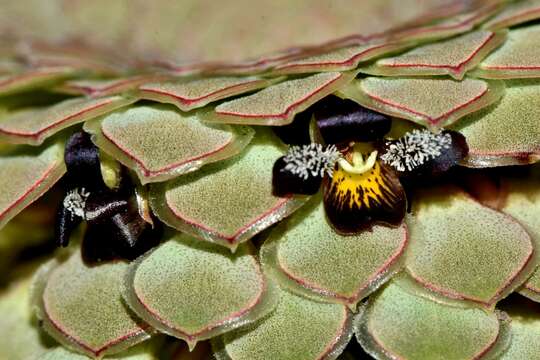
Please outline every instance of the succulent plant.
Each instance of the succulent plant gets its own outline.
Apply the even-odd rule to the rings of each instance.
[[[378,29],[248,60],[204,61],[182,64],[144,59],[126,61],[125,55],[68,44],[27,42],[23,33],[0,42],[0,247],[3,291],[0,296],[0,359],[162,359],[277,360],[354,359],[373,357],[377,359],[536,359],[540,351],[540,257],[540,150],[540,1],[452,1],[423,13],[401,13],[407,2],[380,5],[397,8],[395,16]],[[106,31],[89,36],[94,44],[107,38]],[[113,20],[128,9],[109,9]]]

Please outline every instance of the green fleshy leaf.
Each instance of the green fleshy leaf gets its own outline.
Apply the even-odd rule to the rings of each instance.
[[[533,176],[529,178],[509,179],[505,180],[505,189],[508,193],[502,211],[512,216],[516,219],[527,229],[533,240],[537,249],[540,248],[540,180],[538,176]],[[530,298],[535,301],[540,302],[540,270],[536,270],[520,290],[520,293]]]
[[[373,65],[360,70],[370,74],[392,76],[427,75],[449,75],[456,79],[461,80],[467,71],[473,68],[490,52],[504,42],[506,36],[505,32],[494,33],[489,31],[477,31],[439,42],[428,44],[417,48],[398,56],[379,60]]]
[[[471,167],[489,167],[533,163],[540,160],[540,127],[537,122],[540,117],[540,81],[534,80],[518,80],[507,83],[506,93],[501,101],[476,113],[470,115],[464,118],[451,129],[461,132],[466,137],[469,148],[469,156],[462,161],[463,165]]]
[[[507,343],[507,320],[499,314],[478,309],[466,309],[444,305],[425,298],[414,296],[392,281],[383,291],[369,300],[355,320],[355,330],[357,338],[367,352],[381,360],[392,359],[417,360],[432,359],[459,360],[467,359],[490,358],[500,353]]]
[[[282,80],[283,78],[266,79],[254,77],[212,77],[208,78],[198,79],[181,82],[169,82],[151,83],[141,86],[138,94],[141,98],[156,101],[173,104],[183,111],[189,111],[193,109],[202,107],[212,102],[267,87]]]
[[[505,352],[497,359],[504,360],[510,360],[533,359],[537,358],[540,351],[540,320],[538,304],[521,300],[519,299],[509,306],[504,307],[504,309],[512,319],[510,331],[511,333],[511,342]]]
[[[319,100],[332,93],[353,79],[356,73],[351,72],[347,73],[327,72],[299,79],[289,80],[266,88],[254,94],[223,103],[217,106],[214,111],[208,112],[206,120],[210,122],[246,124],[251,125],[285,125],[292,122],[295,114],[304,110]]]
[[[233,256],[226,248],[198,240],[185,235],[176,234],[167,242],[148,255],[137,261],[132,265],[126,278],[124,298],[136,313],[157,329],[187,341],[191,349],[198,341],[210,338],[235,328],[252,322],[267,314],[275,305],[274,286],[269,283],[263,275],[258,262],[248,246],[241,246]]]
[[[282,285],[297,293],[317,299],[346,304],[354,309],[359,301],[375,290],[399,269],[401,265],[400,257],[404,252],[408,237],[406,227],[392,228],[375,225],[371,231],[365,231],[355,236],[342,236],[336,233],[326,221],[322,201],[318,196],[296,213],[292,217],[275,228],[261,249],[261,260],[267,272],[273,274]]]
[[[0,297],[0,312],[2,315],[2,325],[0,328],[0,358],[14,360],[19,360],[32,359],[42,354],[55,345],[54,341],[41,331],[34,317],[29,304],[29,298],[31,279],[28,278],[11,285],[7,290],[3,291]]]
[[[68,67],[43,67],[45,68],[31,69],[18,74],[0,76],[0,96],[14,94],[50,85],[63,80],[73,75],[74,73],[73,69]]]
[[[45,108],[19,110],[12,113],[3,114],[0,118],[0,139],[12,143],[19,143],[35,145],[39,145],[47,138],[63,129],[73,125],[133,103],[137,99],[131,98],[125,98],[117,96],[95,99],[78,98],[66,100],[52,106]]]
[[[473,10],[463,14],[460,14],[450,18],[446,18],[433,24],[423,25],[411,28],[407,27],[390,33],[389,38],[393,40],[408,41],[432,41],[441,39],[464,33],[469,31],[482,22],[496,13],[501,9],[501,4],[496,1],[491,2],[487,1],[485,4]]]
[[[18,152],[0,156],[0,166],[3,175],[0,179],[0,220],[0,229],[23,209],[42,195],[54,185],[62,176],[66,170],[63,158],[63,144],[56,143],[48,146],[42,149],[22,149]]]
[[[540,78],[540,50],[538,46],[537,40],[540,36],[540,24],[528,27],[511,30],[508,34],[508,39],[504,44],[485,59],[472,74],[478,77],[493,79],[533,78]]]
[[[59,263],[56,259],[44,265],[37,274],[34,286],[33,303],[46,331],[63,345],[75,351],[93,357],[97,357],[122,351],[148,338],[148,325],[135,318],[122,301],[121,294],[121,284],[127,268],[127,264],[120,262],[102,264],[98,266],[90,267],[83,263],[80,251],[76,250],[66,261]]]
[[[436,129],[452,124],[465,115],[478,110],[498,100],[504,92],[504,83],[497,81],[486,81],[468,78],[462,81],[456,81],[442,78],[438,79],[422,78],[385,78],[369,77],[364,79],[355,81],[339,91],[342,97],[351,99],[368,108],[393,116],[410,120],[421,125]]]
[[[271,358],[275,360],[296,360],[335,359],[343,349],[350,338],[351,334],[350,314],[344,305],[316,302],[281,290],[279,302],[275,311],[268,317],[255,324],[239,330],[227,333],[220,337],[213,340],[213,346],[216,358],[220,360],[261,360]]]
[[[153,186],[151,190],[151,204],[154,211],[161,220],[170,226],[197,237],[227,246],[234,250],[238,244],[247,240],[257,233],[282,219],[294,211],[305,202],[306,197],[277,197],[272,195],[272,170],[274,162],[285,153],[284,145],[267,129],[258,129],[256,136],[243,154],[228,160],[206,166],[192,174],[187,174],[167,183]]]
[[[524,228],[511,217],[482,205],[457,188],[443,187],[436,190],[426,191],[413,201],[413,215],[408,218],[411,242],[406,258],[406,270],[411,278],[434,294],[457,300],[465,300],[471,303],[486,307],[492,307],[499,300],[505,297],[528,278],[536,266],[536,259],[530,236]]]
[[[133,347],[119,354],[111,356],[106,356],[105,359],[132,360],[158,360],[158,357],[154,353],[155,344],[151,341],[147,341],[144,343]],[[85,360],[90,358],[84,355],[72,352],[62,347],[57,347],[57,348],[49,350],[40,356],[33,360]]]
[[[512,3],[507,6],[498,14],[482,25],[483,28],[495,30],[513,26],[540,18],[540,1],[536,0],[524,0],[522,1]]]
[[[222,160],[236,155],[243,150],[253,137],[253,132],[249,127],[221,125],[208,126],[201,122],[198,114],[185,114],[168,105],[152,105],[148,106],[137,106],[112,113],[84,124],[84,129],[93,135],[92,140],[101,148],[122,163],[136,171],[142,183],[161,181],[167,180],[198,169],[205,164]]]
[[[360,62],[364,62],[394,52],[399,51],[411,45],[400,43],[391,43],[382,42],[370,44],[356,45],[324,53],[295,60],[276,67],[272,73],[281,74],[314,73],[324,71],[345,71],[355,69]]]
[[[81,79],[68,81],[55,88],[53,90],[70,94],[81,95],[86,95],[95,97],[115,95],[136,89],[140,86],[157,81],[162,81],[171,77],[163,75],[135,75],[135,76],[111,79]]]

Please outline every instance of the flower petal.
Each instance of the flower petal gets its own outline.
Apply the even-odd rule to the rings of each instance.
[[[370,142],[380,139],[390,131],[392,122],[389,116],[374,111],[363,107],[354,101],[347,99],[342,99],[336,96],[329,96],[318,103],[314,111],[314,115],[318,128],[323,139],[328,144],[336,144],[353,141],[366,142]]]
[[[362,174],[350,174],[339,167],[334,172],[332,178],[327,180],[324,185],[324,203],[327,217],[338,233],[351,234],[370,228],[375,224],[381,223],[396,226],[402,222],[406,209],[406,200],[404,191],[398,179],[393,171],[381,162],[377,161],[371,170]]]

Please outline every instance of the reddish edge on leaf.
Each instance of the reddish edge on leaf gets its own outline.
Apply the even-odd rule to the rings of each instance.
[[[301,104],[310,98],[316,95],[329,86],[335,82],[341,79],[344,75],[340,72],[335,78],[327,82],[311,93],[300,99],[294,103],[289,106],[283,113],[277,114],[246,114],[230,112],[215,110],[216,113],[222,115],[228,115],[241,117],[248,118],[269,118],[286,119],[290,116],[292,111]]]
[[[113,102],[113,99],[108,99],[103,102],[77,112],[70,115],[57,121],[50,125],[35,132],[22,132],[7,130],[0,127],[0,133],[4,133],[8,135],[14,135],[28,137],[35,139],[37,138],[45,132],[61,124],[86,113],[99,108],[103,106],[107,105]]]
[[[152,85],[144,85],[138,88],[143,94],[146,93],[163,95],[171,97],[179,101],[187,106],[189,106],[193,104],[220,94],[225,95],[238,89],[260,82],[264,82],[264,80],[254,80],[247,82],[243,83],[234,85],[208,93],[202,96],[195,98],[191,98],[183,97],[179,95],[172,92],[165,91],[151,86]]]
[[[191,341],[195,341],[200,335],[226,324],[233,320],[238,318],[248,313],[259,304],[260,304],[264,294],[267,290],[268,286],[267,281],[265,281],[264,277],[258,266],[255,266],[257,273],[263,285],[260,291],[254,300],[244,309],[231,314],[226,318],[213,323],[202,329],[194,333],[190,334],[179,327],[172,324],[168,321],[162,318],[155,309],[150,308],[147,304],[143,295],[141,295],[133,286],[133,292],[136,299],[146,312],[163,324]]]
[[[234,244],[243,232],[257,223],[263,220],[270,215],[286,205],[291,199],[292,201],[292,196],[289,196],[278,201],[277,201],[276,205],[247,224],[245,225],[232,235],[227,235],[201,224],[194,220],[188,218],[181,214],[178,210],[173,208],[168,200],[167,196],[165,195],[166,204],[168,209],[180,220],[194,227],[199,228],[216,236],[230,244]]]
[[[234,136],[226,143],[202,155],[196,156],[180,162],[171,164],[157,170],[152,170],[148,169],[142,160],[138,158],[127,149],[115,141],[111,135],[106,132],[102,127],[101,131],[105,138],[109,141],[127,156],[131,159],[137,163],[142,170],[145,176],[150,177],[155,176],[167,171],[183,165],[206,157],[214,154],[222,150],[228,146],[233,142]]]
[[[448,70],[455,74],[460,74],[465,66],[495,37],[496,33],[491,33],[483,42],[483,43],[478,46],[469,56],[457,65],[441,65],[421,63],[409,64],[398,64],[394,63],[390,64],[384,64],[383,67],[393,67],[397,68],[402,67],[418,67],[435,68],[450,69]]]
[[[276,72],[282,73],[287,73],[289,69],[295,69],[310,68],[314,66],[334,65],[349,66],[353,66],[357,60],[365,55],[375,51],[381,48],[387,47],[387,46],[391,48],[393,44],[380,44],[382,45],[377,45],[359,52],[353,55],[347,59],[343,61],[315,61],[308,63],[294,63],[286,64],[279,66],[275,68]]]
[[[70,341],[75,343],[92,354],[97,357],[101,356],[103,352],[104,352],[114,345],[121,343],[129,339],[143,334],[150,326],[146,324],[141,324],[141,326],[135,329],[131,330],[125,335],[119,338],[110,341],[99,348],[95,349],[80,339],[71,335],[64,331],[61,325],[54,321],[49,314],[46,301],[44,301],[45,314],[50,322],[58,332],[64,336]]]
[[[13,203],[10,205],[4,211],[0,213],[0,220],[14,208],[21,203],[27,198],[27,196],[33,192],[46,180],[56,167],[56,163],[50,166],[50,167],[46,169],[44,173],[36,182],[33,186],[29,189],[19,198]]]
[[[330,292],[327,290],[322,288],[318,285],[303,279],[291,273],[286,267],[280,266],[282,270],[287,276],[287,277],[296,282],[303,287],[325,296],[329,295],[333,297],[344,301],[349,304],[353,304],[357,302],[360,295],[369,285],[373,281],[382,273],[389,269],[399,258],[404,251],[409,241],[408,230],[406,224],[403,222],[403,240],[400,246],[397,250],[373,275],[368,278],[363,286],[355,292],[355,294],[351,296],[346,296]]]
[[[484,96],[488,92],[489,88],[487,87],[478,95],[466,102],[445,113],[438,117],[434,118],[428,115],[414,110],[407,107],[382,98],[376,96],[365,92],[367,96],[376,101],[395,108],[401,110],[405,111],[418,116],[425,118],[429,123],[433,125],[437,125],[442,122],[451,115],[457,111],[475,102]]]
[[[467,300],[481,305],[485,307],[491,307],[499,300],[498,298],[511,286],[513,282],[525,267],[529,266],[534,258],[535,251],[532,242],[526,259],[522,263],[518,270],[515,271],[511,274],[500,288],[489,300],[485,301],[472,296],[463,295],[453,291],[444,289],[423,279],[408,268],[407,271],[413,279],[424,287],[437,293],[443,294],[445,296],[452,299],[463,300]],[[494,212],[507,218],[513,222],[520,224],[516,219],[509,215],[496,210],[479,202],[473,197],[467,193],[463,192],[464,195],[484,208],[488,211]],[[528,234],[528,233],[523,227],[523,231]],[[530,235],[528,235],[528,236],[530,240]]]

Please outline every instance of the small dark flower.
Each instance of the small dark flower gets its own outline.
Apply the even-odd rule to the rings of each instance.
[[[64,180],[65,194],[56,217],[56,241],[58,246],[67,246],[72,232],[83,220],[88,224],[82,245],[83,258],[90,263],[119,258],[131,260],[145,252],[159,243],[159,231],[149,224],[139,213],[135,195],[134,187],[129,180],[129,176],[124,176],[118,189],[109,189],[105,184],[102,178],[99,160],[99,150],[91,141],[89,135],[83,132],[77,132],[71,136],[66,146],[65,155],[65,160],[68,171]]]
[[[377,146],[390,129],[391,121],[387,116],[362,107],[354,102],[332,97],[314,109],[314,118],[320,137],[329,145],[315,144],[291,147],[286,155],[275,162],[273,174],[273,183],[274,193],[281,196],[288,194],[315,194],[322,183],[324,195],[323,200],[327,218],[337,232],[344,234],[353,234],[370,228],[375,224],[394,226],[400,225],[406,213],[407,199],[399,177],[424,176],[432,176],[445,172],[466,156],[468,149],[464,137],[458,133],[446,130],[436,135],[428,131],[415,130],[396,140],[384,142],[384,147]]]

